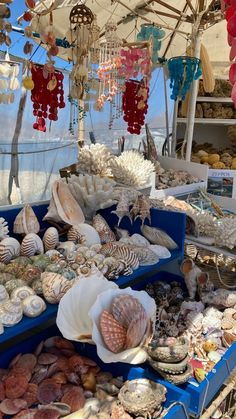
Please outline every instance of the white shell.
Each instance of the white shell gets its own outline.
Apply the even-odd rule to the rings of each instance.
[[[75,226],[79,233],[84,236],[85,241],[84,245],[89,247],[90,246],[94,244],[99,244],[101,243],[99,235],[95,229],[90,225],[85,223],[81,224],[78,224]]]
[[[31,296],[35,294],[34,290],[28,286],[21,286],[23,287],[18,287],[13,290],[11,294],[11,298],[20,298],[18,299],[23,300],[29,296]]]
[[[9,296],[4,286],[2,285],[0,285],[0,304],[2,304],[8,300],[9,298]]]
[[[4,328],[2,323],[0,320],[0,335],[4,333]]]
[[[89,312],[89,317],[91,318],[93,326],[92,334],[92,338],[97,347],[97,352],[102,361],[106,363],[117,362],[121,362],[135,364],[139,364],[145,362],[147,358],[147,352],[142,348],[140,346],[135,348],[125,350],[119,353],[114,353],[109,350],[104,343],[100,330],[100,316],[103,310],[109,310],[114,297],[119,296],[123,294],[130,295],[138,299],[143,306],[147,314],[148,319],[151,319],[153,328],[155,324],[156,310],[156,305],[154,300],[144,291],[135,291],[130,288],[123,289],[109,289],[99,294],[95,302]]]
[[[68,290],[73,286],[74,282],[73,280],[69,280],[65,279],[62,275],[54,273],[49,272],[45,272],[41,274],[41,276],[43,293],[44,297],[49,303],[53,304],[57,304]]]
[[[5,263],[7,263],[12,259],[20,255],[20,244],[16,239],[9,237],[11,238],[6,238],[1,241],[0,244],[0,262]]]
[[[160,259],[166,259],[171,257],[171,253],[170,252],[166,247],[159,245],[151,245],[149,246],[152,251],[157,254]]]
[[[67,257],[72,253],[76,251],[76,247],[73,241],[67,241],[65,242],[60,242],[58,246],[57,245],[57,249],[62,255],[63,253],[63,256]]]
[[[15,77],[11,79],[10,78],[9,89],[11,90],[15,90],[19,89],[20,85],[19,80]]]
[[[0,217],[0,241],[3,240],[3,239],[8,237],[9,230],[8,228],[8,224],[6,220],[4,218]]]
[[[86,278],[80,278],[78,282],[76,282],[72,289],[67,292],[61,300],[59,304],[57,318],[56,322],[59,329],[65,338],[72,340],[86,342],[91,342],[92,328],[92,320],[88,317],[88,312],[94,303],[98,295],[105,290],[110,289],[118,289],[118,286],[114,283],[108,280],[100,274],[101,275],[92,275]]]
[[[43,254],[44,252],[44,248],[43,243],[41,239],[37,234],[33,233],[28,233],[24,238],[21,245],[20,252],[22,256],[30,257],[35,255],[36,254]]]
[[[95,244],[91,246],[90,249],[91,250],[93,250],[97,253],[99,253],[101,249],[102,245],[100,244]]]
[[[18,323],[22,319],[23,315],[23,312],[20,299],[15,299],[9,300],[4,304],[1,306],[0,311],[0,322],[2,322],[3,326],[13,326]]]
[[[30,205],[26,205],[18,214],[15,219],[13,229],[14,233],[19,234],[38,233],[40,229],[40,226],[37,218],[33,210]]]
[[[79,205],[71,193],[67,184],[60,180],[54,182],[52,189],[52,198],[49,205],[48,212],[44,218],[44,220],[50,220],[58,222],[63,222],[70,225],[74,225],[79,223],[83,223],[85,220],[83,213]]]
[[[49,227],[44,234],[43,239],[44,246],[46,251],[50,250],[55,249],[55,248],[59,242],[59,235],[57,229],[54,227]]]
[[[42,312],[46,310],[46,304],[44,300],[40,297],[36,295],[34,295],[26,297],[22,303],[23,313],[28,317],[35,317],[39,316]]]

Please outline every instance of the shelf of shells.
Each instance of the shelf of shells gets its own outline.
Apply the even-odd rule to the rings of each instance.
[[[135,190],[124,188],[114,188],[114,182],[106,178],[85,175],[78,177],[70,178],[69,182],[61,180],[55,182],[52,189],[52,198],[49,204],[31,206],[27,205],[22,208],[12,207],[0,212],[0,321],[1,329],[0,342],[6,341],[55,317],[58,303],[68,290],[82,278],[94,277],[107,278],[123,287],[151,274],[170,261],[183,257],[184,242],[185,214],[174,214],[161,210],[152,210],[149,199]],[[101,212],[96,214],[97,209]]]

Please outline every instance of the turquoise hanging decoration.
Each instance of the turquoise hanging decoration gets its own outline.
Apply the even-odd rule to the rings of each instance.
[[[141,29],[137,36],[137,40],[140,41],[149,41],[152,37],[152,55],[151,59],[153,64],[156,64],[158,60],[158,53],[161,47],[161,40],[165,35],[165,31],[151,24],[141,24]]]
[[[172,90],[171,99],[176,101],[178,97],[183,100],[184,100],[193,80],[197,80],[201,76],[202,72],[201,67],[201,60],[194,57],[182,56],[178,57],[174,57],[168,60],[168,67],[170,82],[170,87]]]

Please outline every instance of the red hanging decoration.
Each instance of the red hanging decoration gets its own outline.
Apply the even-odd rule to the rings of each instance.
[[[63,109],[65,106],[64,97],[63,82],[64,76],[60,71],[56,70],[52,72],[46,72],[43,66],[33,65],[31,69],[32,77],[34,84],[34,88],[31,92],[31,99],[33,103],[33,115],[37,117],[36,122],[33,124],[33,128],[45,132],[46,130],[46,121],[47,117],[50,121],[58,121],[58,108]]]
[[[125,90],[123,94],[122,102],[123,106],[124,118],[123,116],[124,121],[128,123],[128,127],[127,130],[132,134],[140,134],[141,129],[145,122],[145,116],[147,112],[148,108],[147,102],[149,93],[149,88],[145,84],[143,80],[142,81],[128,80],[125,84]]]

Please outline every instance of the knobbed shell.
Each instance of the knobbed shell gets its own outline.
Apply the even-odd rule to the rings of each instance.
[[[24,315],[25,315],[28,317],[35,317],[39,316],[42,312],[46,310],[46,304],[44,300],[40,297],[36,295],[30,295],[23,300],[22,305]]]
[[[43,237],[43,241],[45,249],[45,251],[51,250],[55,249],[57,245],[59,242],[59,235],[57,229],[54,227],[49,227],[46,231]]]
[[[11,298],[20,298],[18,299],[23,300],[29,296],[31,296],[35,294],[34,290],[31,288],[27,286],[22,286],[14,289],[11,294]]]
[[[19,213],[16,217],[15,219],[13,228],[13,232],[17,234],[21,234],[38,233],[40,229],[40,226],[37,218],[33,210],[30,205],[26,205]]]
[[[65,279],[62,275],[54,273],[49,272],[45,272],[41,275],[42,283],[43,295],[48,302],[52,304],[57,304],[66,293],[72,286],[74,282],[73,280],[69,280]]]
[[[35,255],[36,254],[43,254],[44,252],[44,248],[43,243],[39,236],[37,234],[33,233],[30,233],[26,235],[23,240],[20,249],[21,255],[24,256],[30,257]]]
[[[1,241],[0,244],[0,262],[5,263],[7,263],[12,259],[20,255],[20,244],[16,239],[9,237],[11,238],[6,238]]]

